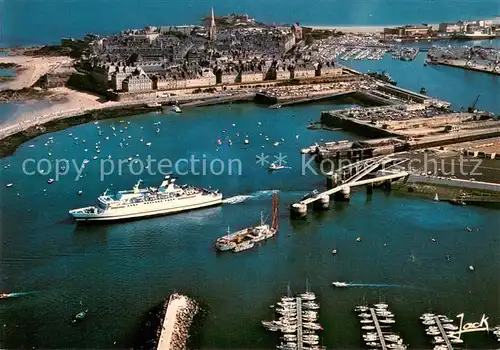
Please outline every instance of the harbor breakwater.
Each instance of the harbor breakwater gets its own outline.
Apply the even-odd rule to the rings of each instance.
[[[186,296],[175,293],[171,295],[166,306],[165,316],[161,327],[158,332],[159,338],[156,349],[161,350],[180,350],[185,349],[189,338],[189,330],[195,316],[198,312],[199,308],[196,302]]]

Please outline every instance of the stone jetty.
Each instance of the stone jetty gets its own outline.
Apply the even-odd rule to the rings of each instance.
[[[172,294],[165,306],[166,310],[165,315],[161,329],[158,331],[159,341],[158,340],[157,350],[176,350],[185,349],[187,341],[189,337],[189,328],[199,308],[196,302],[183,295],[177,294]]]

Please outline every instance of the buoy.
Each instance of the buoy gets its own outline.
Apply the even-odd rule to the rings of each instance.
[[[249,140],[247,139],[245,139],[244,142],[245,144],[249,144]]]

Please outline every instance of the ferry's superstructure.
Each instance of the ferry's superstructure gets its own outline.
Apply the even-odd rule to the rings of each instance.
[[[175,179],[171,179],[167,176],[159,188],[152,187],[144,188],[139,188],[141,180],[136,183],[132,190],[119,191],[115,194],[109,194],[107,189],[102,195],[98,197],[98,202],[96,206],[91,206],[70,210],[69,213],[78,221],[109,221],[140,218],[150,216],[165,215],[206,207],[218,205],[222,203],[222,194],[217,191],[213,191],[189,186],[185,185],[179,186],[175,183]]]

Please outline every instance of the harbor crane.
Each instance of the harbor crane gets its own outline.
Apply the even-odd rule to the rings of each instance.
[[[481,95],[477,95],[476,99],[475,100],[472,105],[468,107],[468,113],[474,113],[476,110],[476,106],[480,96]]]

